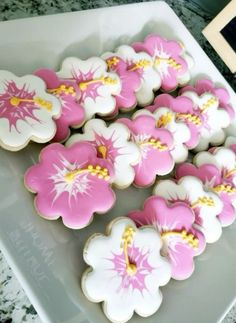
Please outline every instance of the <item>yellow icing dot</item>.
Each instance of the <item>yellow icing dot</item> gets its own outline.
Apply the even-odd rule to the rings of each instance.
[[[34,103],[40,107],[44,108],[48,111],[51,111],[52,107],[52,103],[41,98],[37,97],[36,97],[33,99],[25,99],[16,97],[12,97],[10,100],[10,104],[13,106],[18,107],[21,102],[25,102]]]
[[[161,233],[161,237],[164,238],[172,236],[178,236],[184,240],[188,245],[194,249],[198,248],[198,244],[199,242],[197,238],[196,239],[192,233],[188,234],[186,230],[181,230],[183,231],[166,231]]]
[[[172,120],[172,116],[170,112],[166,112],[166,113],[159,117],[159,119],[157,121],[157,127],[160,128],[165,126],[171,122]]]

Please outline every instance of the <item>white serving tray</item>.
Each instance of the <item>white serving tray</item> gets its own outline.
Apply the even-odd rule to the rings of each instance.
[[[117,201],[115,207],[106,215],[97,215],[91,225],[86,229],[75,231],[67,229],[58,221],[52,222],[41,219],[35,212],[33,206],[33,195],[25,190],[23,184],[23,174],[28,167],[38,160],[38,153],[43,146],[31,144],[21,152],[13,153],[0,150],[0,245],[7,259],[36,309],[44,322],[57,323],[80,323],[91,322],[102,323],[108,322],[103,313],[99,304],[90,303],[83,295],[80,288],[80,275],[86,267],[82,259],[82,248],[87,238],[94,232],[104,232],[105,226],[113,217],[125,215],[129,209],[139,208],[147,196],[151,195],[151,188],[146,190],[130,188],[123,191],[117,191]],[[236,97],[233,91],[185,27],[166,3],[157,1],[123,6],[12,21],[0,23],[0,68],[10,70],[20,75],[31,72],[38,67],[51,67],[57,69],[62,59],[69,55],[85,58],[100,54],[106,50],[113,50],[118,45],[142,39],[151,32],[159,33],[164,37],[178,39],[184,43],[196,62],[192,71],[193,81],[198,77],[208,75],[216,82],[226,87],[232,96],[232,103],[236,108]],[[163,323],[214,323],[219,322],[234,301],[236,294],[235,270],[236,266],[236,224],[224,230],[222,238],[216,243],[208,247],[205,253],[196,259],[196,269],[191,278],[182,282],[172,281],[162,289],[164,298],[161,308],[154,316],[144,319],[135,315],[130,322]]]

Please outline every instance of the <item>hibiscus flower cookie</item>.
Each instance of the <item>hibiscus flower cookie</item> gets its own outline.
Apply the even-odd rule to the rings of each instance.
[[[136,165],[139,161],[141,156],[138,147],[133,143],[129,141],[131,135],[129,129],[125,125],[114,123],[107,127],[105,121],[97,119],[93,119],[86,123],[83,130],[84,134],[75,134],[68,140],[67,145],[69,146],[76,142],[81,141],[86,141],[91,143],[95,148],[97,152],[98,157],[105,159],[111,162],[114,167],[115,175],[114,174],[113,184],[119,188],[125,188],[131,185],[134,179],[135,174],[134,170],[132,166]]]
[[[70,126],[74,128],[80,127],[84,123],[85,117],[85,113],[83,108],[77,101],[79,97],[79,90],[77,85],[75,81],[71,81],[60,80],[57,76],[55,72],[49,69],[40,69],[34,72],[34,74],[42,79],[46,84],[47,88],[47,92],[51,94],[56,96],[60,101],[62,109],[61,117],[56,120],[57,131],[52,141],[63,142],[68,138],[70,134]]]
[[[78,58],[68,57],[62,63],[61,70],[57,74],[60,79],[65,80],[72,80],[76,81],[80,93],[77,102],[84,108],[86,120],[90,119],[97,113],[102,116],[108,115],[114,111],[116,106],[116,101],[113,95],[117,95],[120,93],[121,89],[120,79],[116,73],[107,73],[107,65],[101,58],[93,57],[83,61]]]
[[[86,297],[93,302],[103,302],[103,309],[105,314],[110,321],[117,323],[122,323],[128,321],[133,316],[134,312],[143,317],[149,316],[155,313],[161,305],[162,297],[159,287],[167,284],[171,276],[171,270],[170,265],[167,260],[160,255],[160,250],[162,246],[162,242],[160,237],[156,230],[150,227],[143,227],[139,229],[135,226],[134,222],[127,218],[116,218],[108,227],[107,235],[97,234],[92,235],[84,247],[84,260],[90,266],[85,272],[82,277],[82,289]]]
[[[0,75],[0,144],[3,148],[14,151],[20,150],[28,144],[30,140],[41,143],[47,142],[54,137],[56,130],[56,125],[52,118],[59,118],[61,111],[61,105],[57,98],[45,92],[46,87],[44,82],[38,77],[31,75],[27,75],[19,78],[10,72],[1,70]]]
[[[106,160],[97,158],[97,152],[91,144],[83,142],[79,142],[68,148],[56,143],[46,147],[41,151],[39,163],[29,168],[25,175],[25,186],[32,192],[36,194],[35,201],[35,207],[38,213],[46,219],[51,220],[58,219],[60,216],[65,226],[74,229],[79,229],[88,225],[92,220],[94,212],[101,213],[107,212],[113,205],[115,201],[115,195],[110,186],[113,180],[114,174],[112,165]]]
[[[126,125],[129,129],[131,133],[131,139],[139,148],[141,154],[141,158],[138,164],[134,166],[135,176],[134,180],[134,184],[139,187],[144,187],[152,185],[155,180],[156,175],[165,175],[169,173],[173,170],[174,165],[174,161],[172,157],[170,152],[173,148],[173,137],[169,131],[165,129],[157,129],[156,124],[155,117],[143,115],[139,116],[134,116],[132,120],[125,118],[118,119],[117,122]]]
[[[205,247],[205,239],[201,232],[192,227],[195,220],[195,216],[191,208],[185,204],[179,202],[173,203],[170,207],[163,198],[156,196],[152,196],[145,201],[143,210],[139,211],[133,211],[129,212],[128,217],[132,219],[136,224],[137,226],[150,225],[154,226],[161,236],[163,243],[161,250],[161,254],[166,257],[167,257],[171,265],[172,273],[172,278],[182,280],[190,277],[194,270],[194,263],[193,258],[202,253]]]
[[[153,65],[154,69],[158,72],[161,78],[161,88],[165,91],[170,91],[174,90],[177,86],[185,84],[189,81],[190,77],[189,69],[193,66],[193,61],[191,57],[185,53],[183,45],[176,41],[172,40],[167,40],[159,36],[160,35],[150,34],[145,38],[144,42],[139,42],[132,44],[132,46],[136,52],[145,52],[151,56],[153,61]]]

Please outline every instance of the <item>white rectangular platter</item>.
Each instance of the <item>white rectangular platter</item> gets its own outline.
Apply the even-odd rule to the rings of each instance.
[[[117,191],[117,201],[115,206],[108,214],[96,217],[89,227],[79,231],[67,230],[59,221],[55,222],[45,221],[35,214],[33,203],[33,196],[23,188],[23,174],[28,167],[37,161],[41,145],[31,144],[25,149],[17,154],[0,150],[0,246],[33,304],[44,322],[51,323],[67,323],[108,322],[102,312],[100,305],[88,302],[80,289],[80,278],[85,266],[82,257],[82,248],[89,235],[95,232],[104,232],[106,224],[114,217],[126,215],[127,211],[141,206],[146,197],[151,194],[151,189],[144,190],[131,188],[123,191]],[[98,55],[107,50],[113,50],[118,45],[142,39],[151,32],[158,33],[167,38],[180,39],[196,62],[192,72],[192,83],[197,78],[207,75],[215,82],[226,87],[232,96],[231,102],[236,108],[236,95],[185,27],[165,2],[151,2],[49,16],[0,23],[0,68],[10,70],[20,75],[31,72],[38,67],[58,68],[61,60],[68,55],[77,56],[84,59],[94,55]],[[216,243],[208,247],[205,253],[196,259],[196,268],[191,278],[183,282],[171,281],[163,290],[163,303],[160,309],[154,316],[144,319],[135,315],[130,322],[163,323],[179,322],[184,323],[212,323],[219,322],[234,301],[236,294],[235,270],[236,266],[236,224],[224,230],[222,238]],[[232,132],[236,127],[231,127]]]

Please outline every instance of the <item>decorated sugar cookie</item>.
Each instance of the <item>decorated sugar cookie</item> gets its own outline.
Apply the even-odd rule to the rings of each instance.
[[[90,58],[84,61],[77,58],[69,57],[62,62],[61,70],[57,74],[60,79],[65,80],[72,80],[76,81],[80,94],[77,102],[84,108],[86,120],[90,119],[97,113],[102,116],[105,116],[111,113],[115,110],[116,102],[115,98],[112,96],[120,94],[121,88],[120,80],[117,74],[107,72],[107,65],[102,59],[95,57]]]
[[[153,91],[160,89],[161,81],[160,76],[158,72],[153,68],[153,64],[152,59],[148,54],[144,52],[136,53],[133,48],[127,45],[122,45],[117,49],[116,53],[120,58],[121,56],[128,66],[128,71],[135,71],[139,77],[141,81],[141,85],[139,89],[136,93],[136,97],[139,105],[144,106],[151,103],[154,99],[154,95]]]
[[[88,141],[96,148],[98,157],[105,159],[111,162],[114,167],[115,174],[114,177],[113,182],[117,187],[121,188],[125,188],[132,184],[135,174],[134,170],[132,166],[137,164],[140,160],[141,156],[139,149],[135,144],[129,141],[131,135],[129,129],[125,125],[117,123],[112,123],[108,128],[103,120],[96,119],[92,119],[85,124],[83,134],[76,134],[71,137],[67,143],[69,146],[74,143],[80,141]]]
[[[47,88],[47,92],[56,96],[60,100],[62,111],[60,118],[55,121],[56,123],[57,129],[55,137],[53,139],[54,141],[63,142],[69,137],[70,133],[69,127],[71,126],[75,128],[81,127],[85,119],[85,115],[83,107],[76,102],[79,96],[79,91],[77,85],[75,81],[61,81],[53,70],[47,69],[39,69],[33,73],[42,79],[46,84]]]
[[[105,60],[108,67],[108,71],[116,73],[119,76],[121,85],[121,90],[119,94],[115,96],[116,101],[116,105],[115,112],[112,113],[112,116],[115,116],[120,110],[125,112],[133,109],[137,104],[135,92],[140,88],[141,84],[141,80],[138,74],[134,71],[128,70],[128,65],[122,58],[117,55],[113,53],[107,52],[102,55],[102,58]]]
[[[217,215],[221,213],[223,206],[223,204],[220,199],[215,193],[211,192],[207,192],[204,190],[202,182],[197,178],[190,176],[185,176],[176,183],[172,180],[167,180],[159,181],[154,188],[154,194],[162,197],[166,199],[169,203],[182,202],[186,203],[193,210],[195,214],[195,222],[194,226],[201,231],[204,235],[207,243],[211,243],[215,242],[220,238],[222,231],[221,225],[217,217]]]
[[[176,41],[172,40],[167,40],[159,36],[154,34],[150,34],[145,38],[144,42],[138,42],[133,44],[132,47],[138,52],[142,51],[148,53],[152,57],[153,61],[153,67],[157,70],[161,77],[161,86],[164,91],[171,91],[175,89],[179,84],[185,84],[189,81],[190,77],[189,70],[192,67],[193,63],[192,59],[185,53],[183,56],[184,50],[181,44]]]
[[[27,75],[19,78],[10,72],[1,70],[0,73],[0,146],[6,149],[14,151],[20,150],[28,144],[30,140],[42,143],[49,141],[54,137],[56,130],[56,125],[52,118],[59,118],[61,111],[61,106],[59,100],[45,91],[46,87],[44,82],[38,77],[31,75]]]
[[[151,116],[142,115],[133,118],[133,120],[125,118],[118,119],[117,122],[121,123],[127,126],[131,133],[131,140],[140,148],[141,158],[138,164],[134,166],[135,173],[134,184],[139,187],[143,187],[151,185],[155,181],[156,175],[165,175],[171,172],[174,166],[174,161],[172,157],[170,152],[173,148],[173,138],[171,134],[168,130],[164,129],[160,129],[156,128],[156,123],[155,118]]]
[[[160,237],[156,230],[150,227],[143,227],[139,229],[135,226],[134,222],[127,218],[116,218],[109,226],[107,236],[100,234],[94,234],[87,242],[84,249],[84,260],[90,266],[84,273],[82,277],[82,289],[86,297],[93,302],[103,302],[103,309],[105,314],[109,320],[115,323],[123,323],[128,321],[133,316],[134,312],[143,317],[147,317],[155,313],[162,303],[162,295],[159,287],[167,284],[171,276],[171,270],[170,265],[167,260],[160,255],[160,250],[162,246],[162,242]]]
[[[226,148],[230,148],[232,150],[236,153],[236,137],[230,136],[228,137],[227,137],[224,145]]]
[[[185,123],[176,121],[176,113],[172,111],[168,108],[163,107],[157,109],[152,113],[146,109],[138,110],[135,114],[135,116],[143,115],[147,115],[155,117],[156,122],[156,127],[166,129],[172,134],[174,142],[173,147],[172,151],[171,149],[171,154],[173,158],[176,163],[182,162],[186,160],[188,156],[188,150],[185,144],[190,138],[190,130]]]
[[[195,216],[191,208],[186,205],[186,204],[178,202],[172,204],[171,206],[166,204],[166,202],[163,198],[156,196],[151,196],[145,201],[143,210],[139,211],[133,211],[129,212],[128,217],[134,221],[138,227],[145,225],[153,225],[160,234],[163,242],[161,254],[167,257],[170,262],[172,271],[172,278],[180,280],[188,278],[193,273],[194,267],[193,257],[202,253],[205,247],[205,239],[201,232],[200,232],[193,227]]]
[[[214,88],[211,81],[203,79],[196,82],[195,87],[188,86],[183,88],[180,93],[182,95],[191,99],[194,105],[194,109],[199,111],[204,118],[203,122],[203,126],[200,133],[200,141],[196,149],[198,151],[206,150],[209,144],[216,145],[222,144],[225,138],[225,134],[223,129],[229,126],[231,119],[234,114],[233,109],[228,105],[222,103],[224,97],[225,96],[221,95],[227,93],[226,90],[219,88],[220,89]]]
[[[235,206],[236,208],[236,188],[234,184],[224,179],[223,174],[223,168],[207,163],[203,164],[198,167],[192,164],[188,163],[183,163],[185,164],[178,165],[176,169],[176,178],[179,179],[185,176],[194,176],[200,179],[203,183],[206,190],[211,191],[217,194],[221,200],[223,204],[223,208],[221,212],[217,216],[223,227],[231,225],[235,219],[236,215]],[[202,154],[203,152],[198,153]]]
[[[195,148],[199,142],[200,130],[202,126],[203,122],[203,118],[199,112],[194,109],[192,101],[188,98],[183,96],[179,96],[175,98],[168,94],[160,94],[154,99],[154,104],[145,108],[151,112],[154,112],[158,108],[166,107],[176,113],[175,117],[177,122],[184,122],[188,127],[190,131],[190,139],[184,144],[190,149]]]
[[[29,168],[25,175],[25,184],[28,189],[36,194],[35,201],[35,207],[38,213],[46,219],[51,220],[58,219],[60,216],[65,226],[74,229],[79,229],[85,227],[92,221],[93,213],[105,213],[112,207],[115,201],[115,195],[110,186],[114,177],[113,166],[106,160],[97,158],[97,152],[91,144],[83,142],[74,144],[72,147],[66,148],[60,144],[52,144],[46,147],[41,151],[39,163]]]

